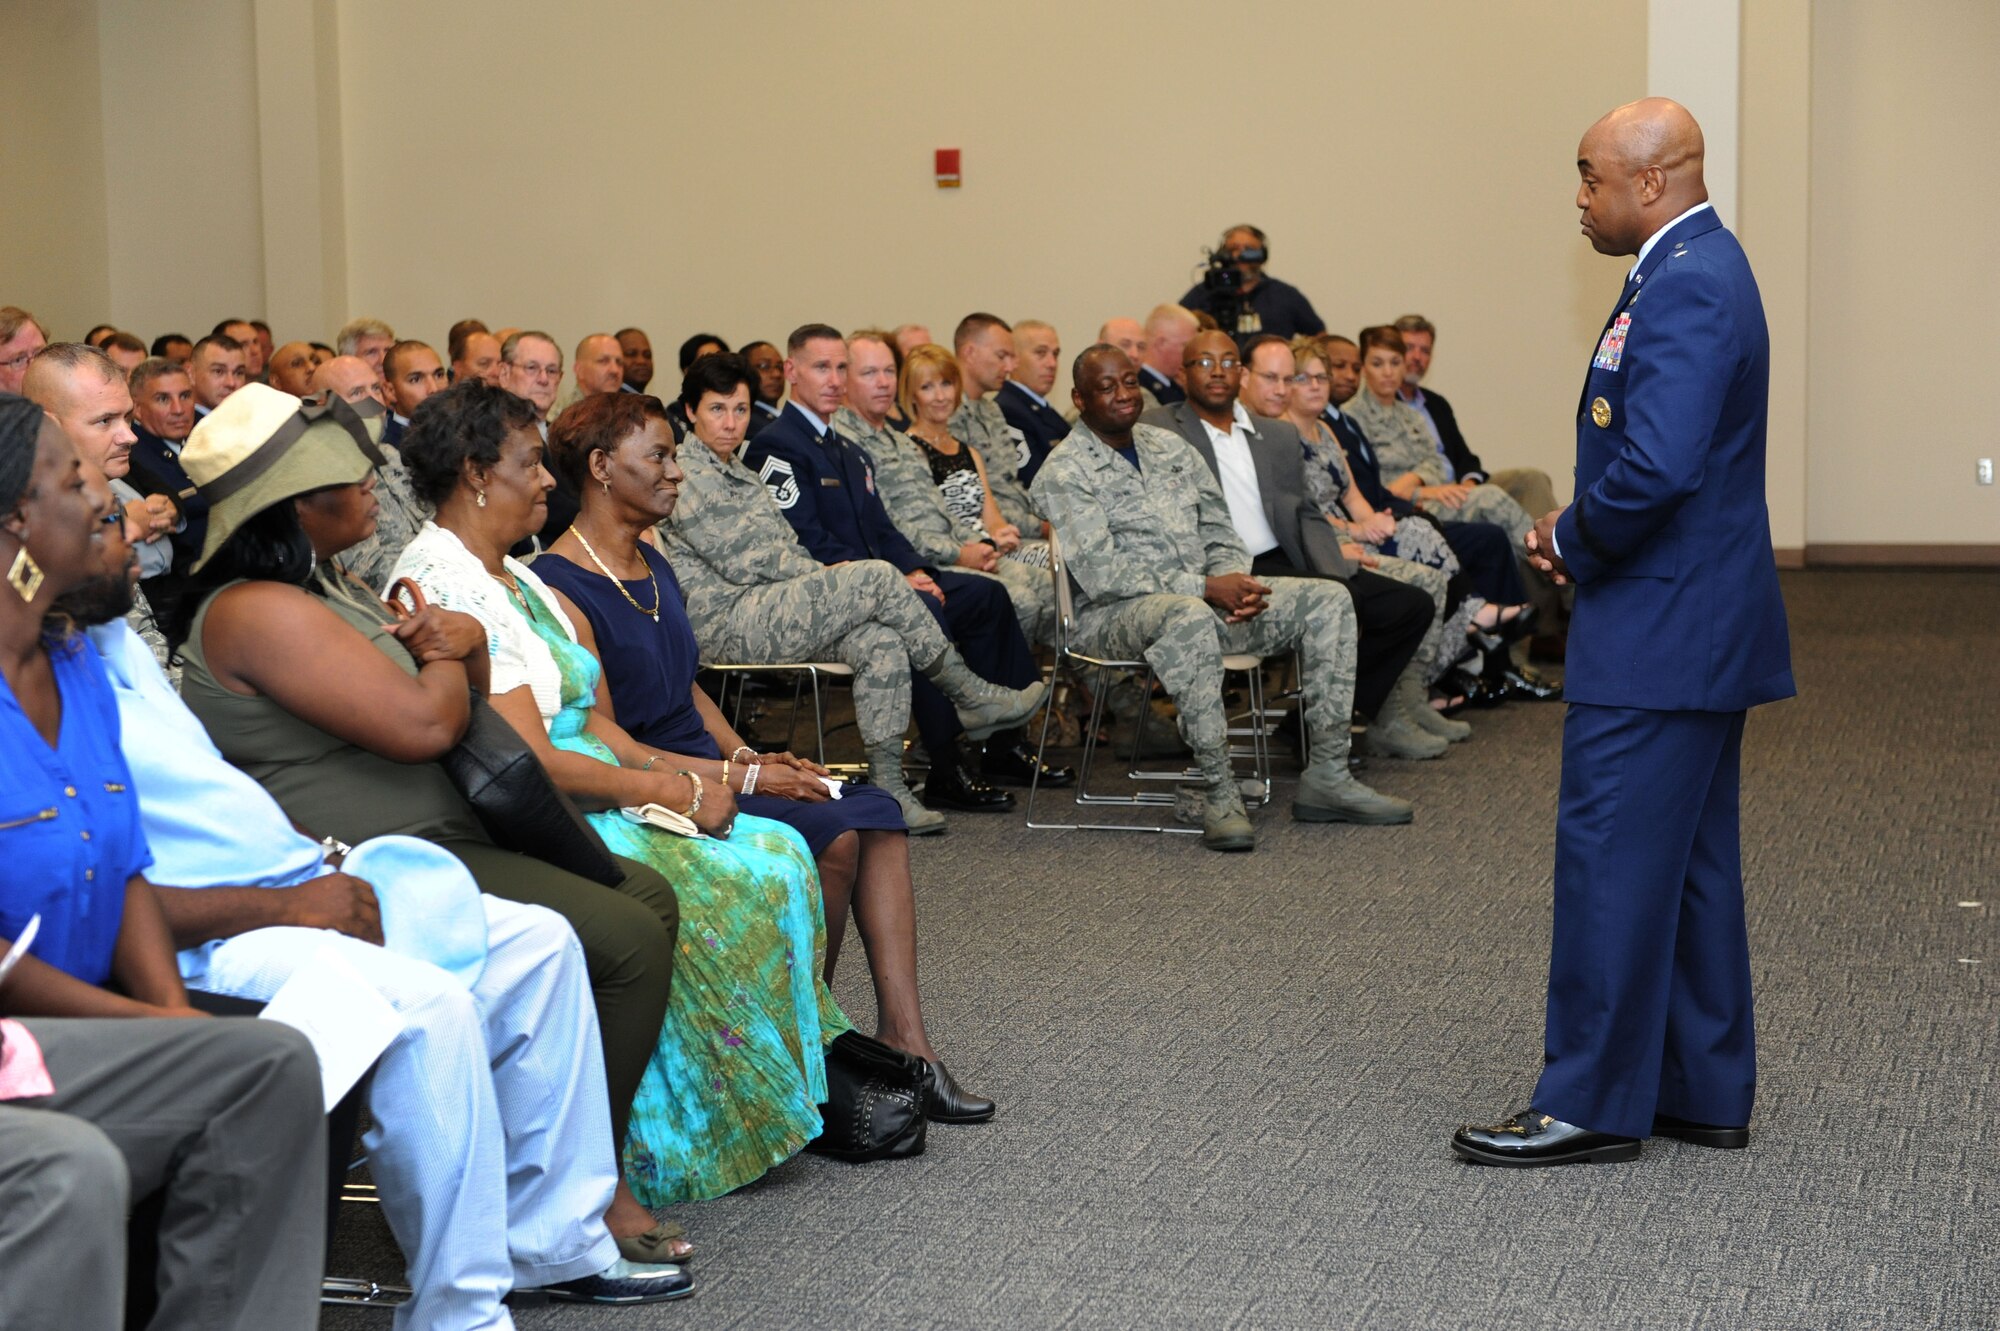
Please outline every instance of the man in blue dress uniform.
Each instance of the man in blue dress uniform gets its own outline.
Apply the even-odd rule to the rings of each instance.
[[[1529,1109],[1490,1126],[1461,1126],[1450,1144],[1459,1155],[1481,1163],[1528,1166],[1634,1158],[1648,1135],[1725,1148],[1746,1146],[1756,1075],[1738,824],[1739,758],[1746,709],[1795,693],[1764,492],[1769,340],[1758,289],[1741,246],[1706,201],[1701,130],[1683,106],[1650,98],[1615,109],[1590,129],[1579,147],[1581,228],[1599,252],[1637,257],[1598,344],[1579,404],[1575,502],[1542,518],[1525,540],[1536,566],[1577,588],[1569,649],[1544,1068]]]

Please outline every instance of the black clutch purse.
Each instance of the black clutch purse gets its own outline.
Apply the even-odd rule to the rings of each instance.
[[[610,888],[621,884],[626,874],[572,801],[557,788],[535,753],[514,729],[476,690],[470,698],[470,720],[464,736],[439,762],[497,847],[530,856]],[[393,585],[388,604],[393,612],[415,611],[424,605],[421,589],[407,577]]]
[[[853,1163],[918,1156],[925,1151],[927,1130],[925,1066],[920,1059],[857,1032],[849,1031],[837,1036],[825,1051],[828,1098],[819,1108],[824,1124],[823,1133],[804,1149]]]

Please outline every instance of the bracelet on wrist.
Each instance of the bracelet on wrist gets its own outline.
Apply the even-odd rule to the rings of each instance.
[[[731,760],[740,760],[747,767],[756,765],[756,761],[759,756],[751,747],[746,744],[737,747],[730,755]]]
[[[745,768],[742,786],[740,793],[747,796],[755,792],[762,766],[752,765]]]
[[[644,771],[650,771],[659,759],[659,754],[654,754],[648,758],[639,770]]]
[[[721,779],[725,788],[730,788],[730,776],[732,763],[728,757],[723,760]]]
[[[691,785],[692,797],[690,805],[684,812],[690,818],[694,817],[702,808],[704,793],[703,782],[699,775],[686,769],[679,769],[676,774],[687,778]]]

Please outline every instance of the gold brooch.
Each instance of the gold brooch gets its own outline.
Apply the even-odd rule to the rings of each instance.
[[[1594,399],[1591,404],[1591,417],[1595,425],[1599,428],[1608,428],[1612,419],[1612,410],[1607,400],[1601,396]]]

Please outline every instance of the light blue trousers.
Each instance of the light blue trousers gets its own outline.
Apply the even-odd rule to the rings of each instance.
[[[544,1285],[602,1271],[619,1257],[603,1221],[617,1181],[599,1033],[583,953],[567,922],[548,909],[485,896],[490,957],[471,991],[442,969],[327,930],[265,928],[180,954],[183,974],[192,986],[256,1001],[268,1000],[297,967],[332,945],[380,990],[408,1025],[377,1063],[368,1100],[374,1124],[362,1138],[386,1219],[407,1260],[414,1298],[395,1313],[396,1331],[477,1331],[514,1325],[502,1301],[511,1288]]]

